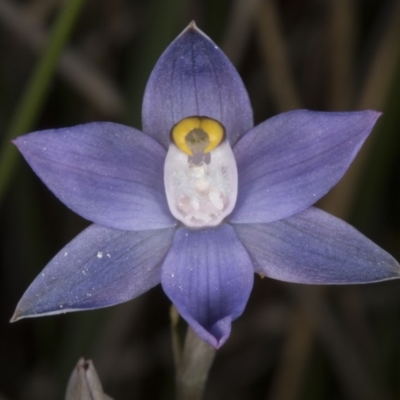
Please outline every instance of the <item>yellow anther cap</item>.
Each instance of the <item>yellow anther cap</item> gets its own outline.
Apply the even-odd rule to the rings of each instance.
[[[196,149],[201,149],[201,152],[207,153],[212,151],[224,140],[225,130],[222,124],[216,120],[206,117],[194,116],[192,117],[188,117],[183,119],[173,126],[171,133],[171,137],[173,142],[181,151],[190,156],[192,156]]]

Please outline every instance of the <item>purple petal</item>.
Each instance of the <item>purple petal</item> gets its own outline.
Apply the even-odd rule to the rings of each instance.
[[[344,174],[365,140],[371,131],[380,113],[373,111],[351,112],[316,112],[304,110],[298,110],[281,114],[264,122],[249,132],[234,148],[239,174],[239,187],[236,208],[228,220],[238,223],[267,223],[288,217],[312,205],[332,188]]]
[[[316,284],[344,284],[367,283],[392,279],[400,278],[400,266],[390,255],[355,229],[343,221],[315,208],[310,208],[287,219],[267,224],[238,224],[234,227],[241,241],[249,253],[257,272],[262,275],[288,282]]]
[[[253,127],[252,108],[245,88],[235,68],[219,48],[202,32],[192,23],[164,52],[154,68],[147,84],[143,102],[142,116],[143,122],[143,131],[151,135],[167,148],[170,142],[170,133],[172,126],[185,117],[197,115],[210,117],[219,121],[225,126],[228,139],[232,146],[246,132]]]
[[[83,217],[96,223],[117,229],[136,230],[158,229],[173,226],[175,221],[169,211],[166,199],[163,178],[163,168],[166,152],[155,140],[139,131],[121,124],[101,122],[103,123],[93,123],[67,128],[37,132],[17,138],[15,143],[35,172],[58,198],[74,211]]]
[[[158,284],[161,277],[160,272],[161,264],[172,242],[175,229],[171,228],[161,230],[139,231],[122,231],[93,224],[87,228],[55,256],[29,287],[18,304],[13,320],[27,317],[31,317],[107,307],[133,299]]]
[[[231,321],[241,315],[248,300],[253,284],[254,271],[248,255],[238,239],[231,225],[221,225],[217,227],[200,230],[192,230],[185,228],[180,228],[175,235],[172,247],[168,253],[162,268],[161,280],[164,291],[175,305],[182,316],[194,330],[200,338],[217,348],[221,346],[229,336],[231,327]]]

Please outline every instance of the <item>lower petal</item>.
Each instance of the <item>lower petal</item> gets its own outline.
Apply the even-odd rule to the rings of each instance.
[[[257,272],[261,275],[288,282],[315,284],[346,284],[367,283],[400,278],[400,266],[394,258],[355,229],[343,221],[315,208],[310,208],[287,219],[267,224],[238,224],[234,227],[241,241],[249,253]]]
[[[218,349],[230,335],[231,321],[239,317],[245,308],[253,285],[254,270],[250,258],[230,225],[221,225],[217,227],[198,230],[192,230],[185,228],[180,228],[175,235],[173,243],[163,264],[161,278],[163,288],[182,316],[194,330],[200,338]]]
[[[128,301],[138,296],[160,283],[160,272],[161,264],[172,242],[175,229],[152,230],[146,231],[121,231],[93,224],[85,230],[60,251],[37,277],[25,293],[19,303],[12,319],[13,321],[27,317],[32,317],[76,311],[101,308]]]

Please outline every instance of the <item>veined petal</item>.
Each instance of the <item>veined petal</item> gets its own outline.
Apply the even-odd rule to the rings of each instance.
[[[302,212],[283,220],[267,224],[235,224],[234,227],[241,241],[249,253],[255,267],[255,271],[262,275],[276,279],[289,282],[315,284],[346,284],[367,283],[400,278],[400,266],[394,258],[355,229],[343,221],[315,208],[310,208]]]
[[[231,321],[240,316],[248,300],[253,284],[254,271],[248,255],[230,225],[221,225],[214,228],[195,230],[180,228],[175,235],[172,247],[169,251],[162,267],[162,275],[161,279],[163,288],[182,316],[194,330],[200,338],[217,348],[221,346],[229,336],[231,327]]]
[[[253,121],[252,110],[246,90],[241,79],[233,65],[211,39],[191,23],[185,30],[165,51],[156,64],[148,81],[144,97],[142,111],[143,131],[149,134],[159,141],[167,149],[170,142],[170,132],[173,126],[182,119],[189,116],[206,116],[217,120],[225,126],[228,139],[232,146],[245,133],[253,127]]]
[[[251,130],[234,148],[239,176],[239,186],[236,206],[229,220],[236,223],[265,223],[286,218],[312,205],[332,188],[344,174],[365,140],[371,131],[380,113],[373,111],[349,112],[316,112],[304,110],[298,110],[281,114],[268,120]]]
[[[71,209],[83,217],[93,222],[117,229],[134,230],[143,230],[163,228],[172,226],[176,223],[169,211],[166,199],[163,178],[163,168],[166,152],[155,140],[139,131],[121,124],[101,122],[81,125],[69,128],[37,132],[17,138],[14,142],[36,173],[56,196]]]
[[[172,242],[175,229],[171,228],[160,230],[138,231],[123,231],[92,224],[58,253],[38,276],[24,294],[18,305],[13,317],[13,321],[23,318],[63,313],[67,312],[101,308],[128,301],[145,292],[159,283],[161,276],[160,270],[162,262]]]

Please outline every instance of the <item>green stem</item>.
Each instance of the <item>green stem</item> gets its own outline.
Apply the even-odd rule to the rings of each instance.
[[[200,400],[203,394],[209,371],[213,362],[215,356],[216,350],[199,338],[195,332],[189,327],[186,335],[185,342],[179,365],[178,365],[176,378],[177,384],[177,400]]]
[[[30,130],[35,123],[41,109],[46,98],[55,69],[60,55],[71,33],[75,22],[84,3],[84,0],[67,0],[64,7],[60,11],[58,15],[48,44],[37,64],[33,72],[20,102],[12,118],[8,129],[3,136],[0,155],[0,202],[6,191],[7,186],[11,178],[17,162],[17,151],[9,142],[16,137]]]

